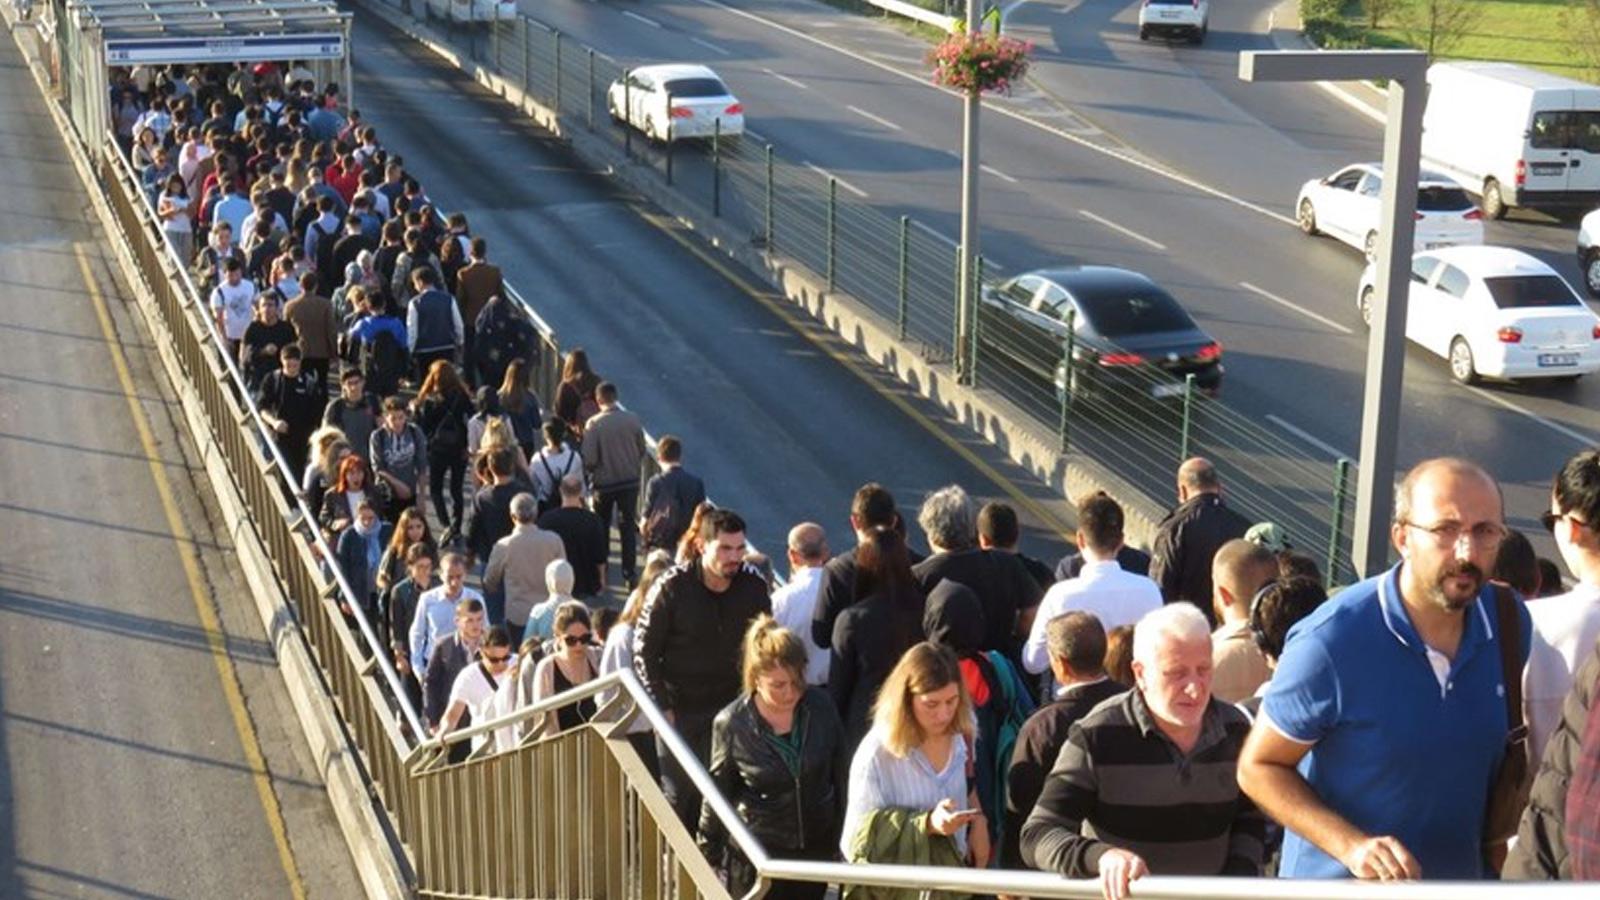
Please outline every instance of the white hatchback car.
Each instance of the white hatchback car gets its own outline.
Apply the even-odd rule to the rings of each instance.
[[[1324,233],[1362,251],[1370,261],[1374,258],[1380,232],[1382,171],[1379,164],[1354,164],[1322,179],[1308,181],[1302,187],[1296,201],[1296,220],[1301,232],[1312,236]],[[1483,214],[1459,184],[1444,175],[1425,171],[1419,174],[1414,250],[1423,251],[1452,246],[1483,243]]]
[[[652,140],[665,142],[684,138],[737,137],[744,132],[743,106],[713,70],[706,66],[685,64],[666,64],[638,67],[627,73],[625,82],[620,78],[609,86],[607,94],[608,110],[613,119],[640,130]]]
[[[1474,383],[1482,376],[1505,379],[1572,378],[1600,371],[1600,319],[1559,275],[1545,263],[1521,251],[1499,246],[1455,247],[1414,254],[1405,337],[1448,360],[1452,377],[1463,383]],[[1375,264],[1369,264],[1360,279],[1356,302],[1363,319],[1370,324],[1375,296]]]
[[[1600,210],[1595,210],[1585,215],[1581,221],[1577,242],[1577,254],[1586,289],[1592,297],[1600,298]]]
[[[1138,14],[1138,36],[1141,41],[1149,40],[1152,35],[1184,35],[1191,43],[1200,44],[1208,33],[1209,6],[1208,0],[1142,0]]]

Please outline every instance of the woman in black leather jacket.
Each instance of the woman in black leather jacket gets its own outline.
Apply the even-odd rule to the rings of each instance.
[[[808,653],[798,637],[764,614],[753,621],[744,640],[744,694],[719,712],[713,723],[710,772],[719,789],[769,855],[780,858],[836,860],[850,760],[837,710],[828,695],[803,681]],[[748,863],[729,837],[707,801],[702,802],[698,841],[710,862],[727,873],[728,887],[736,896],[746,891],[755,879]],[[826,885],[778,882],[765,896],[782,900],[817,900],[825,895]]]

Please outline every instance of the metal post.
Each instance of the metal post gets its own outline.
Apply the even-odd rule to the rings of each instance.
[[[960,273],[958,277],[956,370],[958,383],[971,384],[975,358],[963,359],[962,349],[969,345],[968,335],[974,325],[971,318],[976,312],[976,306],[971,301],[976,282],[972,272],[973,264],[978,252],[978,171],[980,94],[970,90],[963,99],[963,141],[960,226]],[[967,0],[966,33],[970,38],[980,34],[982,0]]]
[[[959,380],[959,376],[963,367],[962,358],[962,339],[963,335],[961,318],[959,314],[954,320],[951,363],[953,369]],[[954,260],[953,286],[956,306],[958,312],[961,308],[962,290],[962,278],[964,263],[961,247],[956,246]]]
[[[667,185],[672,186],[674,178],[674,144],[672,132],[674,125],[674,121],[671,116],[672,102],[673,98],[669,91],[665,98],[668,115],[667,130],[667,140],[665,146],[665,179]]]
[[[775,200],[774,191],[774,151],[772,144],[765,144],[766,184],[765,209],[765,248],[770,252],[774,250],[774,204]]]
[[[587,48],[587,130],[594,131],[594,98],[595,52],[593,48]]]
[[[1325,571],[1325,588],[1330,589],[1337,583],[1338,553],[1344,517],[1344,505],[1348,489],[1349,471],[1353,462],[1347,458],[1340,458],[1336,464],[1331,525]]]
[[[553,68],[554,84],[554,110],[558,121],[561,114],[562,89],[561,85],[562,33],[554,30],[553,34],[554,46]]]
[[[624,92],[624,107],[622,111],[622,120],[624,133],[625,155],[631,158],[631,134],[632,130],[631,113],[631,70],[624,70],[623,76]]]
[[[1065,453],[1069,448],[1069,428],[1074,387],[1075,325],[1076,309],[1067,309],[1066,325],[1067,333],[1064,341],[1063,360],[1061,369],[1063,383],[1059,393],[1059,411],[1058,434],[1060,452]]]
[[[532,55],[530,34],[531,20],[525,16],[520,18],[522,26],[521,32],[522,40],[522,85],[523,103],[528,103],[530,96],[529,92],[532,66]]]
[[[1192,419],[1192,408],[1194,392],[1195,376],[1192,372],[1185,375],[1180,441],[1180,452],[1178,458],[1180,462],[1189,458],[1190,435]]]
[[[835,286],[836,260],[836,220],[837,198],[837,179],[830,175],[828,197],[826,237],[827,243],[826,254],[826,269],[827,289],[831,292]]]
[[[977,382],[979,348],[978,344],[981,327],[979,302],[984,266],[984,259],[980,254],[973,258],[972,277],[974,282],[967,286],[969,290],[968,299],[969,308],[967,356],[968,360],[967,379],[966,383],[970,386],[975,386]]]
[[[899,222],[899,253],[897,279],[898,284],[897,305],[897,339],[903,341],[906,336],[907,312],[909,289],[908,282],[909,216],[901,215]]]
[[[720,116],[714,119],[714,127],[712,147],[712,195],[713,217],[720,217],[721,178],[720,133]]]

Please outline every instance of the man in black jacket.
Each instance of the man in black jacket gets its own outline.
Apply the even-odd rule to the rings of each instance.
[[[1154,543],[1149,575],[1160,588],[1165,602],[1189,601],[1212,619],[1212,559],[1219,548],[1230,540],[1242,537],[1252,522],[1226,506],[1221,495],[1222,484],[1214,464],[1198,456],[1185,461],[1178,470],[1177,488],[1179,504],[1159,525]]]
[[[657,443],[657,457],[662,472],[651,477],[647,484],[639,521],[640,534],[646,549],[662,549],[675,556],[678,542],[691,523],[694,509],[707,498],[703,481],[682,467],[682,443],[676,436],[664,435]]]
[[[977,543],[976,515],[971,499],[961,487],[951,484],[927,496],[917,518],[926,534],[933,554],[912,568],[925,597],[942,581],[949,579],[970,588],[978,596],[984,613],[985,631],[980,648],[1001,652],[1020,667],[1020,648],[1030,630],[1044,591],[1013,553],[980,549]]]
[[[1020,831],[1040,796],[1046,778],[1067,739],[1069,728],[1103,701],[1127,689],[1107,676],[1104,665],[1107,638],[1098,617],[1077,609],[1052,619],[1047,626],[1048,661],[1057,687],[1052,701],[1032,714],[1019,730],[1006,782],[1006,812],[1000,849],[1002,866],[1017,869],[1028,868],[1020,849]]]
[[[743,560],[747,549],[744,521],[731,510],[715,509],[704,517],[700,532],[705,549],[699,558],[668,571],[656,582],[642,608],[633,635],[634,666],[641,682],[703,765],[708,764],[712,722],[717,713],[740,694],[740,661],[745,630],[755,616],[772,611],[765,578]],[[693,828],[698,820],[701,797],[665,746],[660,747],[663,789],[686,827]]]

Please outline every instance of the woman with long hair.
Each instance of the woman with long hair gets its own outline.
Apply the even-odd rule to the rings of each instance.
[[[519,445],[525,455],[530,457],[537,451],[541,416],[540,401],[530,386],[530,367],[524,359],[519,358],[512,361],[505,372],[498,394],[502,414],[507,417],[512,425]]]
[[[969,746],[974,734],[974,717],[956,656],[946,649],[924,641],[907,651],[885,681],[873,710],[874,726],[854,753],[850,768],[846,809],[840,845],[847,862],[891,863],[893,854],[876,852],[881,848],[901,848],[910,842],[927,843],[916,855],[933,865],[987,867],[990,851],[987,828],[974,791],[968,785]]]
[[[911,570],[909,552],[901,535],[895,529],[879,528],[856,551],[857,570],[853,603],[836,618],[830,644],[830,668],[827,688],[844,723],[847,746],[853,749],[865,736],[871,725],[871,709],[880,689],[904,653],[923,638],[924,597]]]
[[[535,671],[532,701],[536,703],[597,678],[600,658],[592,633],[592,623],[588,608],[580,601],[567,601],[555,611],[553,627],[555,650],[540,660]],[[597,706],[592,696],[579,702],[562,707],[547,714],[544,735],[551,735],[579,727],[594,716]]]
[[[835,858],[844,806],[849,760],[844,744],[842,726],[834,706],[822,689],[806,685],[807,650],[799,637],[764,614],[755,618],[745,633],[742,656],[743,694],[719,712],[712,726],[709,772],[723,795],[767,852],[778,858],[829,861]],[[747,859],[728,841],[725,829],[708,802],[703,800],[697,839],[708,861],[728,873],[728,889],[735,895],[744,894],[755,880]],[[820,900],[828,890],[825,883],[773,883],[766,896],[780,900]]]
[[[558,417],[552,417],[541,427],[545,445],[528,461],[540,514],[561,505],[559,486],[562,479],[569,474],[584,475],[583,461],[578,449],[568,442],[568,429],[566,423]]]
[[[369,502],[381,517],[384,511],[378,492],[372,489],[372,479],[366,462],[361,457],[351,454],[340,463],[337,478],[332,489],[325,494],[319,520],[330,542],[334,541],[340,532],[351,525],[362,502]]]
[[[568,354],[563,366],[562,376],[555,403],[555,414],[567,423],[572,432],[581,435],[588,418],[598,412],[598,404],[594,397],[595,390],[601,382],[601,378],[592,370],[586,351],[581,348],[574,348]]]
[[[694,509],[689,526],[680,539],[676,549],[675,562],[679,565],[687,565],[701,556],[704,548],[700,533],[703,520],[706,515],[717,507],[709,501],[702,501]]]
[[[507,418],[502,415],[486,421],[477,453],[473,460],[473,469],[475,477],[480,484],[488,484],[493,481],[488,468],[488,461],[495,451],[501,448],[511,449],[515,458],[514,466],[515,478],[532,483],[528,461],[516,439],[512,426]]]
[[[463,486],[467,463],[467,421],[473,412],[471,395],[453,364],[440,358],[433,362],[412,405],[416,422],[426,437],[430,489],[436,513],[444,528],[440,541],[447,543],[465,531]],[[450,508],[447,512],[444,490],[447,474],[449,478]]]
[[[329,487],[337,480],[339,468],[344,459],[355,452],[342,431],[335,427],[324,426],[313,433],[309,441],[310,458],[302,477],[302,495],[309,510],[320,516],[325,495]]]
[[[188,268],[192,261],[194,252],[193,228],[189,213],[190,200],[183,178],[177,174],[172,174],[165,181],[156,203],[158,216],[162,223],[162,228],[184,268]]]
[[[673,561],[665,551],[654,550],[647,556],[637,585],[630,594],[619,618],[606,638],[601,657],[600,674],[632,668],[634,627],[642,612],[644,601],[657,580],[673,566]],[[640,715],[628,728],[627,737],[653,777],[659,778],[659,758],[649,722]],[[600,697],[602,705],[608,702],[615,691],[608,691]]]
[[[394,529],[393,534],[384,551],[376,578],[377,589],[386,591],[406,577],[406,558],[408,548],[414,545],[424,546],[429,554],[438,557],[439,549],[424,513],[414,507],[408,507],[401,512]]]

